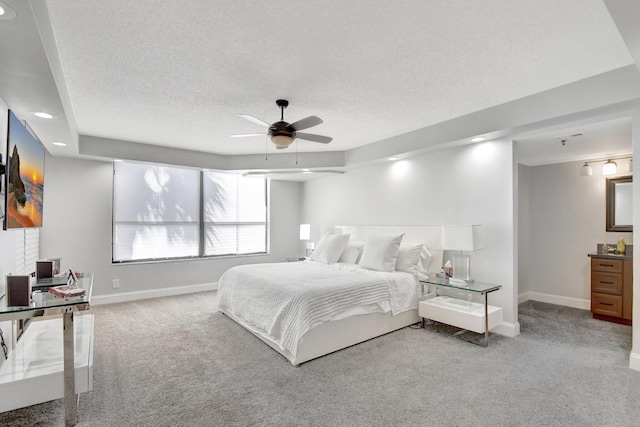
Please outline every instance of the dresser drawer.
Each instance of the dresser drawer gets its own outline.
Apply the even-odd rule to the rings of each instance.
[[[623,278],[622,274],[612,273],[593,272],[591,278],[591,291],[597,293],[604,293],[609,294],[622,295],[623,285]]]
[[[592,262],[591,266],[593,271],[609,272],[616,273],[623,273],[623,260],[619,259],[591,258]]]
[[[591,295],[591,311],[594,313],[608,316],[617,317],[622,317],[622,296],[593,293]]]

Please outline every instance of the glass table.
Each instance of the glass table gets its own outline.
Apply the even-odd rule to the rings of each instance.
[[[436,297],[438,288],[448,288],[471,293],[482,295],[484,296],[484,342],[479,344],[485,347],[488,347],[489,335],[489,325],[488,294],[498,290],[503,286],[494,284],[476,281],[469,283],[452,279],[436,278],[430,278],[428,279],[422,279],[419,281],[422,286],[422,290],[424,295],[424,287],[431,285],[436,287]],[[424,327],[424,317],[422,321]],[[475,341],[469,341],[477,344]]]
[[[21,321],[37,317],[62,315],[63,335],[64,379],[64,390],[65,422],[68,427],[76,424],[77,416],[77,402],[75,390],[74,329],[74,312],[89,310],[93,283],[93,274],[86,274],[76,282],[76,286],[85,290],[84,295],[63,298],[55,296],[48,292],[35,293],[29,306],[7,306],[7,298],[5,294],[0,300],[0,321]],[[41,282],[35,285],[40,286]]]

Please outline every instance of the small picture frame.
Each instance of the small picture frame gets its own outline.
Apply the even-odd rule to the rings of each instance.
[[[54,278],[54,263],[50,260],[47,259],[43,260],[36,260],[36,280],[41,281],[39,280]]]
[[[6,282],[7,306],[11,306],[15,307],[22,306],[29,306],[30,304],[31,284],[29,275],[6,275]]]
[[[53,276],[55,276],[60,275],[61,271],[61,257],[54,257],[50,258],[47,258],[48,261],[52,261],[53,263]]]

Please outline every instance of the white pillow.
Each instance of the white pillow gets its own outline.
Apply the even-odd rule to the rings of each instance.
[[[309,259],[327,263],[336,263],[346,248],[350,234],[336,234],[334,235],[328,234],[324,235],[311,255]]]
[[[367,238],[359,265],[363,268],[380,271],[393,271],[395,268],[397,256],[401,241],[405,233],[398,235],[371,235]]]
[[[346,247],[339,260],[339,262],[351,263],[352,264],[357,264],[359,260],[364,246],[364,242],[354,241],[349,241]]]
[[[424,245],[418,244],[419,245],[407,246],[401,246],[398,251],[397,259],[395,267],[395,271],[401,271],[409,273],[417,277],[417,276],[421,271],[421,255]]]

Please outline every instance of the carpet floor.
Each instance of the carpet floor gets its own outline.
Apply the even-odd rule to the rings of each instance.
[[[592,319],[588,311],[530,301],[519,305],[520,336],[509,338],[493,335],[486,349],[429,329],[406,328],[306,363],[297,368],[230,319],[214,311],[214,292],[93,307],[95,330],[93,391],[80,395],[78,426],[387,426],[391,425],[440,426],[637,426],[640,415],[640,372],[628,369],[632,328]],[[62,399],[0,414],[0,426],[45,426],[64,425],[64,408]]]

